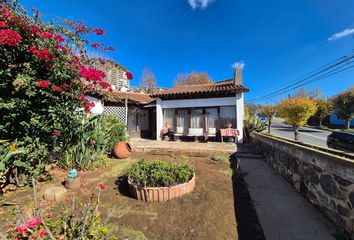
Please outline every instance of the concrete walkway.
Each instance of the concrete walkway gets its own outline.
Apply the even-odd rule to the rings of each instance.
[[[249,174],[245,178],[252,199],[254,202],[257,214],[267,240],[332,240],[336,239],[332,235],[336,229],[334,225],[330,222],[319,212],[311,206],[309,202],[293,189],[291,185],[284,180],[281,176],[277,175],[267,162],[261,159],[249,158],[241,157],[241,169]]]

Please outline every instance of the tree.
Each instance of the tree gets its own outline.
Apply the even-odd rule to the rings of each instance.
[[[8,184],[14,178],[17,185],[21,185],[28,177],[41,175],[44,170],[44,166],[53,155],[57,156],[71,145],[76,144],[78,139],[73,130],[81,123],[81,119],[90,111],[95,104],[85,97],[86,93],[94,89],[110,89],[110,84],[104,81],[104,73],[88,66],[85,46],[92,43],[86,39],[88,34],[104,35],[102,29],[85,27],[80,21],[62,21],[58,24],[54,21],[47,23],[41,20],[36,10],[33,18],[16,0],[9,0],[0,4],[0,94],[0,139],[7,139],[10,144],[16,145],[12,151],[16,152],[16,148],[22,149],[27,154],[17,154],[4,164],[3,159],[3,147],[7,150],[6,144],[0,147],[0,193],[2,183]],[[93,43],[92,47],[98,48],[103,44]],[[9,174],[4,173],[4,169]]]
[[[305,98],[297,97],[295,98],[285,99],[281,100],[278,106],[277,107],[278,112],[279,112],[281,117],[285,118],[288,123],[294,127],[294,130],[295,140],[299,140],[299,127],[304,125],[307,122],[308,118],[312,116],[316,111],[316,103],[312,100]]]
[[[245,103],[245,120],[249,121],[250,119],[255,117],[257,109],[257,106],[255,104],[251,103]]]
[[[140,86],[145,88],[148,93],[153,93],[156,88],[156,78],[154,74],[153,73],[150,68],[146,67],[145,67],[143,71],[140,83]]]
[[[178,74],[174,82],[174,86],[189,85],[208,84],[213,83],[213,82],[207,73],[203,72],[201,73],[197,73],[194,71],[193,71],[189,74]]]
[[[309,94],[307,90],[303,87],[301,87],[301,89],[300,87],[294,95],[294,97],[299,98],[309,98]]]
[[[274,106],[270,105],[264,105],[266,106],[261,106],[260,108],[260,112],[267,118],[268,122],[268,133],[270,133],[270,131],[272,119],[274,116],[276,112],[276,108]]]
[[[329,115],[333,108],[333,104],[329,101],[327,101],[323,99],[320,99],[316,101],[316,105],[317,109],[315,115],[319,120],[319,126],[322,127],[322,122],[324,118],[328,115]]]
[[[348,130],[350,127],[350,122],[351,120],[354,116],[354,87],[352,87],[347,90],[339,94],[332,99],[335,111],[338,117],[339,118],[345,120],[345,125]]]

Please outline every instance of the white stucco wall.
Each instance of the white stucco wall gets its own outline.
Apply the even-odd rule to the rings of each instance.
[[[239,130],[239,134],[240,134],[238,139],[239,143],[243,143],[243,129],[244,111],[244,100],[243,93],[241,93],[236,95],[236,113],[237,129]]]
[[[163,117],[162,104],[162,100],[159,98],[157,98],[156,101],[156,139],[161,142],[160,133],[163,127]]]
[[[101,100],[101,99],[96,98],[91,96],[86,96],[86,98],[90,101],[95,103],[95,106],[91,109],[91,113],[94,114],[102,114],[104,110],[103,104]]]

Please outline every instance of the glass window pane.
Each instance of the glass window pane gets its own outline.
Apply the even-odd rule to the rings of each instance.
[[[173,125],[175,110],[173,109],[164,109],[164,126],[168,125],[167,124],[171,126],[173,128],[174,126]]]
[[[202,128],[202,121],[203,113],[202,109],[192,109],[191,112],[191,128]]]
[[[231,122],[232,126],[232,128],[236,128],[236,110],[235,106],[229,106],[225,107],[220,107],[220,114],[221,128],[226,128],[228,122]]]
[[[218,113],[217,108],[207,108],[205,113],[206,115],[206,126],[207,130],[209,128],[216,128],[216,122],[218,117]]]
[[[177,121],[176,132],[180,134],[183,133],[187,133],[188,131],[187,126],[188,128],[188,110],[177,110]]]

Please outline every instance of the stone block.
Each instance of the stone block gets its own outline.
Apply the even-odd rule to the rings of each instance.
[[[60,202],[65,200],[66,195],[67,191],[64,187],[60,186],[54,186],[46,189],[43,194],[43,198],[46,200],[56,202]]]

